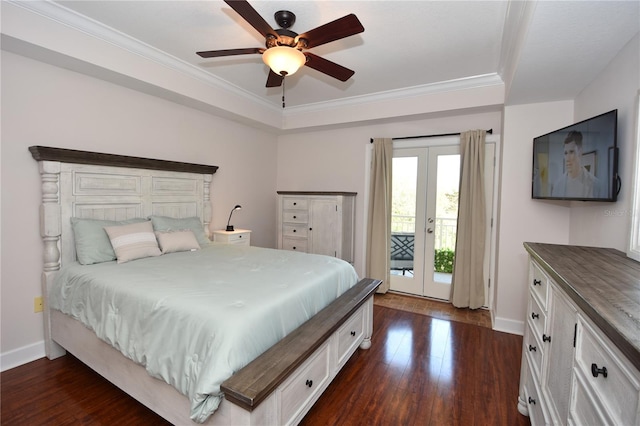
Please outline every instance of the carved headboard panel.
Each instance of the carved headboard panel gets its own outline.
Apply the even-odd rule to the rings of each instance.
[[[118,220],[159,215],[179,218],[196,216],[201,218],[205,232],[209,235],[208,225],[211,218],[210,184],[217,167],[202,165],[45,147],[35,146],[29,148],[34,158],[38,161],[42,182],[41,233],[45,244],[44,263],[44,272],[54,272],[67,262],[75,259],[75,248],[70,218],[75,217],[99,219]]]

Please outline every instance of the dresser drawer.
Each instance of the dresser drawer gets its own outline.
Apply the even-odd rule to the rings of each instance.
[[[307,226],[283,225],[282,232],[283,236],[288,237],[295,237],[306,238],[308,234],[308,230]]]
[[[527,313],[528,315],[527,321],[528,320],[537,336],[542,336],[546,329],[547,316],[546,311],[540,305],[536,297],[529,297],[529,304]]]
[[[341,367],[343,363],[347,360],[362,340],[364,333],[364,322],[363,309],[361,308],[338,331],[338,366]]]
[[[544,351],[544,347],[535,336],[535,332],[529,324],[526,328],[523,343],[523,352],[527,354],[533,373],[537,378],[541,377],[542,360]]]
[[[539,393],[539,388],[536,381],[533,376],[531,371],[528,371],[527,378],[525,382],[525,402],[527,405],[531,426],[544,425],[549,423],[546,421],[545,410],[543,406],[544,402]]]
[[[607,338],[596,333],[584,318],[580,316],[578,322],[576,341],[576,367],[584,378],[585,386],[590,389],[595,398],[600,400],[615,424],[626,425],[636,424],[640,400],[640,373],[625,362],[613,344]]]
[[[573,375],[573,394],[569,414],[570,422],[576,425],[604,425],[613,424],[613,422],[607,418],[606,414],[601,409],[590,393],[580,374]]]
[[[530,291],[539,299],[540,303],[542,309],[547,310],[548,292],[549,285],[547,276],[544,273],[540,268],[535,262],[531,262],[530,281]]]
[[[292,211],[283,211],[282,218],[283,222],[288,223],[304,224],[308,223],[308,212]]]
[[[314,402],[326,385],[330,378],[329,343],[328,339],[302,366],[298,373],[287,379],[280,392],[280,404],[282,424],[289,424],[298,420],[296,416]]]
[[[308,210],[308,200],[303,198],[288,198],[284,197],[283,200],[283,210]]]
[[[303,252],[307,253],[307,241],[303,239],[287,238],[283,238],[282,243],[282,249],[286,250]]]

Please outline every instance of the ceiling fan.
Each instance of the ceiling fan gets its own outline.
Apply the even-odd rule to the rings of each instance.
[[[353,13],[301,34],[298,34],[288,29],[294,24],[296,18],[294,13],[282,10],[274,14],[275,21],[281,28],[274,30],[246,0],[223,0],[261,34],[265,37],[265,48],[248,48],[205,51],[195,52],[200,56],[205,58],[249,54],[263,54],[263,60],[270,68],[267,80],[266,87],[277,87],[282,85],[285,76],[292,74],[304,65],[342,81],[348,80],[355,72],[347,68],[309,52],[302,51],[363,32],[364,28],[358,19]]]

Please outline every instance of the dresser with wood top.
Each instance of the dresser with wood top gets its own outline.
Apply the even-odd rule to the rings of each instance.
[[[529,417],[532,425],[556,424],[561,425],[640,425],[640,264],[615,249],[532,243],[524,243],[530,259],[528,303],[524,337],[518,410]]]

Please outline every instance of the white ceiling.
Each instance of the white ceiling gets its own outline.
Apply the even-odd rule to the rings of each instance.
[[[286,79],[286,106],[298,106],[358,98],[376,94],[393,95],[394,91],[425,87],[487,75],[499,75],[507,86],[507,103],[513,104],[574,98],[611,60],[640,29],[640,1],[549,1],[527,2],[487,1],[311,1],[251,0],[250,4],[272,27],[278,28],[272,16],[278,10],[291,10],[298,18],[291,30],[301,33],[351,13],[355,13],[366,29],[363,33],[313,48],[311,52],[355,71],[355,75],[344,83],[306,67]],[[61,5],[120,32],[184,62],[212,74],[226,82],[274,105],[281,105],[282,88],[265,88],[268,71],[259,54],[203,59],[196,55],[196,51],[264,46],[264,38],[223,1],[57,1]]]

